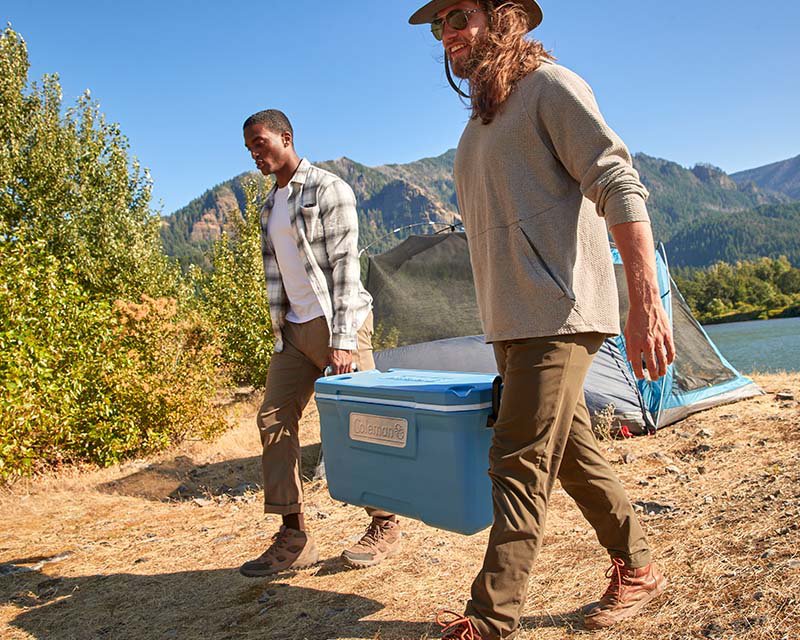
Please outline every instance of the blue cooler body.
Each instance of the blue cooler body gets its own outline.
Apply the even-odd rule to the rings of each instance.
[[[474,534],[492,523],[491,483],[487,472],[492,430],[486,424],[492,412],[492,375],[411,370],[373,370],[318,379],[315,386],[328,486],[332,498],[354,505],[374,507],[420,520],[432,526],[465,534]]]

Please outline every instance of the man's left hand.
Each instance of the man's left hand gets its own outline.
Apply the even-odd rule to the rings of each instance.
[[[326,366],[331,367],[331,375],[337,375],[351,372],[353,360],[352,352],[347,350],[335,349],[331,349]]]

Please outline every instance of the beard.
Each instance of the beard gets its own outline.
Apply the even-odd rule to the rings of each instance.
[[[476,65],[475,60],[474,62],[472,51],[469,56],[455,60],[448,60],[453,74],[454,75],[459,78],[468,80]]]
[[[455,60],[449,60],[451,68],[453,74],[459,78],[467,80],[471,79],[480,62],[486,58],[490,53],[490,47],[486,38],[475,39],[471,44],[471,49],[468,56],[459,58]]]

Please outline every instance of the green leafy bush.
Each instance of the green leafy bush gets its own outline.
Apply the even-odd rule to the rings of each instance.
[[[231,376],[237,382],[260,386],[264,384],[274,342],[263,273],[260,231],[260,208],[269,185],[261,180],[249,180],[244,185],[246,205],[243,218],[233,220],[233,233],[224,235],[213,245],[212,260],[213,269],[209,274],[194,266],[190,273],[199,294],[201,308],[217,328],[221,335],[222,357]]]
[[[40,86],[27,87],[28,58],[24,40],[9,27],[0,36],[0,480],[65,461],[109,464],[124,457],[157,450],[190,433],[206,435],[224,426],[212,403],[218,378],[219,344],[217,331],[190,304],[189,291],[161,250],[158,214],[149,208],[150,179],[127,153],[127,142],[116,125],[107,124],[87,94],[62,117],[60,88],[56,76],[46,76]]]
[[[73,277],[72,270],[44,251],[42,244],[27,248],[19,242],[1,241],[0,246],[0,422],[0,479],[28,472],[40,467],[64,462],[91,461],[105,466],[127,456],[158,450],[190,432],[206,436],[225,426],[218,411],[209,405],[215,391],[218,350],[214,331],[195,313],[179,314],[177,302],[171,298],[154,299],[145,296],[140,304],[92,299]]]

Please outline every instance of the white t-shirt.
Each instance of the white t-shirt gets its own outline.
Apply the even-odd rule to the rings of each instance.
[[[297,245],[297,237],[290,221],[288,205],[289,185],[276,190],[273,207],[268,218],[268,233],[273,246],[284,286],[290,305],[286,320],[296,323],[303,323],[324,315],[323,311],[313,290]]]

